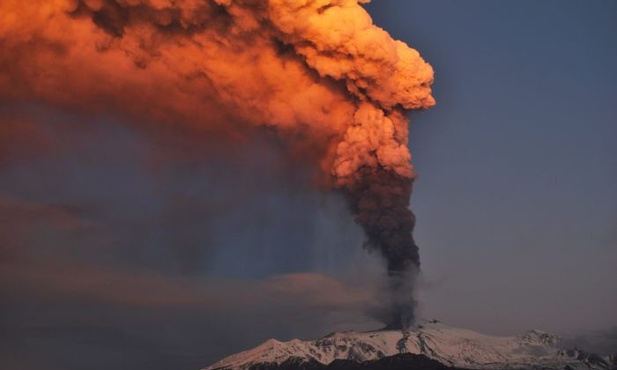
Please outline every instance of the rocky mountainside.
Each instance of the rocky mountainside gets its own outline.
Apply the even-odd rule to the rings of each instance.
[[[529,331],[520,336],[499,337],[481,334],[470,330],[453,328],[434,320],[425,323],[408,332],[395,331],[345,332],[333,333],[315,341],[292,340],[288,342],[281,342],[271,339],[253,349],[229,356],[204,370],[309,370],[396,369],[514,369],[574,370],[616,370],[611,358],[592,355],[576,350],[560,349],[558,336],[535,330]]]

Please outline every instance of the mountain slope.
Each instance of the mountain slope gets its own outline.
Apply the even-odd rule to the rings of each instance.
[[[479,369],[564,369],[572,370],[593,369],[611,369],[612,365],[605,359],[578,351],[564,351],[558,348],[559,337],[540,331],[530,331],[520,336],[501,337],[485,335],[469,330],[449,327],[437,321],[430,321],[406,333],[398,331],[344,332],[331,334],[315,341],[306,341],[294,340],[287,342],[281,342],[271,339],[253,349],[230,356],[205,369],[210,370],[302,369],[320,369],[338,360],[348,360],[352,363],[364,363],[402,354],[414,354],[423,355],[444,365],[460,368]]]
[[[424,355],[420,355],[405,353],[374,360],[359,362],[351,360],[336,360],[329,364],[322,364],[313,360],[306,362],[302,362],[296,358],[292,358],[280,364],[273,363],[252,365],[248,370],[407,370],[411,369],[416,370],[470,370],[468,369],[456,368],[447,366],[435,360],[430,359]]]

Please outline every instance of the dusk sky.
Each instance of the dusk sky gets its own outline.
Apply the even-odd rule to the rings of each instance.
[[[403,8],[398,2],[385,0],[369,7],[376,23],[384,26],[391,34],[417,48],[436,70],[434,93],[438,103],[436,108],[412,117],[411,148],[419,177],[415,184],[412,207],[418,216],[416,235],[420,244],[425,277],[436,285],[424,295],[425,314],[473,328],[503,333],[538,326],[553,331],[574,331],[617,324],[617,248],[617,125],[617,42],[617,4],[607,1],[585,3],[578,1],[507,2],[471,1],[411,2]]]
[[[268,339],[313,339],[338,330],[378,328],[381,323],[371,318],[384,272],[378,253],[369,254],[362,246],[364,237],[339,193],[318,185],[309,149],[294,150],[271,135],[270,129],[235,136],[185,128],[182,119],[194,120],[193,107],[211,107],[196,114],[225,120],[215,102],[186,102],[186,116],[164,117],[165,124],[146,129],[148,122],[168,113],[147,98],[176,94],[168,91],[137,91],[134,100],[92,100],[74,107],[61,91],[53,102],[37,89],[21,94],[20,75],[13,80],[0,71],[0,333],[0,367],[18,370],[129,369],[200,369],[232,353],[255,346]],[[376,0],[366,6],[375,24],[418,51],[436,72],[432,92],[438,104],[423,112],[412,112],[409,143],[417,176],[411,202],[417,221],[414,234],[419,247],[422,273],[416,286],[419,319],[439,319],[447,324],[489,334],[517,335],[534,328],[573,338],[593,334],[598,338],[614,336],[617,324],[617,3],[610,1],[420,1]],[[14,61],[3,50],[11,33],[0,33],[0,69]],[[84,72],[66,80],[90,81]],[[141,115],[142,101],[155,114]],[[130,84],[119,85],[121,91],[132,91]]]

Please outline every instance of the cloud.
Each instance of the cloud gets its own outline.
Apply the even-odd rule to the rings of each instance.
[[[561,345],[564,349],[568,349],[577,348],[594,354],[605,355],[610,355],[617,356],[617,326],[613,326],[608,328],[591,332],[581,334],[564,338]]]
[[[401,113],[403,109],[421,109],[435,105],[430,88],[434,72],[417,52],[374,25],[368,13],[354,0],[303,3],[271,0],[264,6],[238,1],[175,2],[171,1],[85,1],[65,0],[21,2],[10,0],[1,4],[5,20],[0,28],[0,45],[5,52],[1,56],[0,98],[14,102],[39,102],[97,115],[111,111],[133,124],[151,126],[162,122],[198,132],[238,134],[250,127],[272,127],[299,157],[311,156],[327,177],[335,174],[341,184],[350,182],[349,173],[361,166],[378,164],[405,177],[412,177],[407,147],[407,120]],[[374,125],[376,118],[386,126]]]
[[[79,205],[58,202],[44,186],[45,194],[39,201],[4,196],[0,203],[0,236],[4,239],[0,269],[0,327],[4,334],[0,359],[24,368],[93,369],[115,367],[162,369],[171,367],[200,368],[228,354],[253,346],[270,337],[284,339],[317,337],[334,330],[372,328],[378,325],[364,315],[373,300],[372,275],[340,277],[316,273],[275,273],[289,267],[295,259],[303,259],[302,244],[290,249],[282,231],[273,239],[260,240],[247,229],[250,245],[233,247],[233,225],[243,224],[233,215],[229,220],[231,229],[217,228],[216,238],[223,237],[227,249],[217,250],[217,246],[199,243],[186,247],[173,237],[156,245],[150,243],[153,226],[160,227],[162,235],[189,237],[204,235],[198,224],[193,232],[185,227],[206,214],[193,200],[186,200],[196,209],[193,215],[177,198],[170,203],[179,213],[153,208],[139,209],[140,199],[134,204],[118,201],[123,197],[112,192],[109,204]],[[238,260],[221,261],[217,254],[230,249],[233,254],[249,254],[248,264]],[[273,244],[268,246],[276,256],[287,250],[284,261],[277,257],[259,259],[260,243]],[[254,207],[243,208],[242,215],[250,220],[255,218],[257,210],[269,205],[257,201]],[[268,276],[241,275],[239,269],[264,268]],[[59,188],[78,198],[82,197],[66,179]],[[337,241],[330,236],[320,242],[320,248]],[[142,182],[124,181],[124,185],[140,187]],[[298,203],[292,212],[310,211]],[[214,264],[211,270],[204,267],[203,261]],[[190,254],[195,249],[204,254],[200,257]],[[192,260],[194,269],[184,265]],[[302,239],[309,240],[313,236],[304,234]],[[342,268],[337,262],[334,273]],[[218,271],[226,265],[229,271]],[[34,359],[28,353],[38,353]],[[223,207],[228,211],[240,209]],[[173,268],[179,262],[183,267]]]
[[[160,369],[171,367],[202,367],[236,351],[252,346],[269,337],[284,339],[317,337],[331,330],[374,327],[375,323],[366,319],[364,312],[373,298],[366,286],[337,280],[328,276],[307,273],[277,276],[259,280],[233,280],[173,277],[153,272],[114,268],[78,263],[41,261],[34,263],[11,264],[12,268],[3,268],[0,289],[3,300],[0,306],[3,314],[0,326],[6,335],[0,357],[13,360],[25,368],[36,368],[47,364],[67,369],[85,367],[102,369],[108,366]],[[36,354],[36,359],[27,360],[29,350]]]
[[[325,321],[333,329],[346,319],[363,323],[370,279],[347,282],[325,276],[302,273],[310,270],[310,256],[317,196],[303,193],[318,188],[361,193],[347,197],[354,212],[394,204],[405,225],[398,225],[389,212],[362,214],[357,220],[363,226],[382,226],[390,241],[382,250],[395,250],[394,241],[415,253],[410,235],[414,217],[407,209],[414,171],[410,163],[406,110],[430,108],[435,102],[431,94],[432,68],[412,49],[373,24],[367,12],[355,0],[254,2],[223,0],[194,1],[150,0],[7,0],[0,3],[0,157],[1,214],[7,221],[0,225],[1,254],[9,257],[2,264],[3,324],[16,343],[5,354],[8,361],[34,347],[44,363],[63,363],[68,368],[93,367],[92,358],[123,359],[123,346],[134,351],[126,367],[163,366],[169,348],[181,354],[180,343],[193,350],[192,334],[210,341],[211,356],[260,340],[269,333],[283,339],[297,333],[318,335]],[[368,184],[376,178],[395,180],[394,197],[383,196],[390,184]],[[382,245],[381,231],[367,230],[374,248]],[[273,221],[277,235],[270,235],[260,225]],[[79,348],[81,356],[70,358],[69,347]],[[288,194],[291,182],[294,186],[297,198]],[[336,249],[335,241],[323,244]]]

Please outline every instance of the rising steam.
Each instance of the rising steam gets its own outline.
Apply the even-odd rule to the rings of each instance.
[[[414,217],[408,207],[414,173],[407,144],[408,130],[407,110],[430,108],[435,102],[431,95],[432,69],[417,52],[376,26],[357,0],[3,0],[0,4],[0,100],[15,106],[25,106],[31,102],[41,102],[90,114],[113,112],[132,124],[172,124],[213,134],[240,130],[244,132],[250,127],[271,127],[298,154],[313,161],[332,187],[344,193],[357,222],[364,228],[369,248],[376,250],[385,258],[390,279],[391,303],[386,320],[391,328],[406,328],[413,320],[412,280],[419,266],[418,249],[412,237]]]

